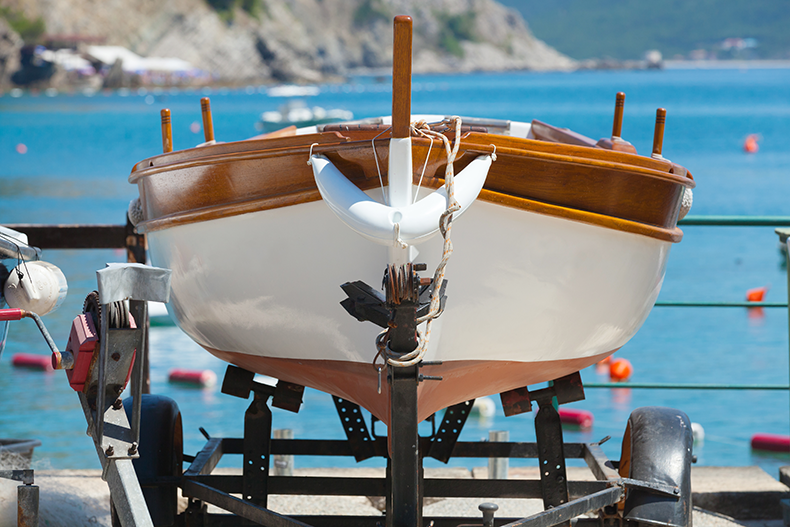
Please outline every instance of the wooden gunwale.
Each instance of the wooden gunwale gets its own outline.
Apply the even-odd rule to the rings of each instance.
[[[646,167],[589,157],[585,157],[500,146],[477,144],[467,144],[463,143],[459,153],[469,152],[484,155],[493,153],[518,157],[588,165],[613,170],[633,173],[674,182],[693,189],[696,185],[694,181],[690,178]],[[310,144],[302,142],[298,146],[225,153],[198,157],[185,160],[174,160],[166,164],[155,165],[134,170],[129,179],[129,183],[136,183],[141,178],[173,170],[238,161],[269,158],[284,155],[308,154],[311,150]],[[337,144],[318,144],[312,147],[312,153],[324,154],[349,150],[362,150],[370,148],[370,141],[350,141]],[[431,142],[425,138],[413,138],[414,146],[428,146]],[[376,139],[376,149],[387,148],[385,139]],[[380,161],[387,160],[385,155]],[[415,180],[420,178],[415,174]]]
[[[258,139],[254,138],[241,141],[200,146],[150,157],[135,164],[132,170],[132,174],[149,168],[172,165],[179,162],[235,153],[262,151],[285,147],[308,146],[313,143],[326,144],[336,144],[349,141],[348,137],[336,132],[320,132],[322,133],[308,134],[297,136],[277,137],[266,139]],[[264,145],[264,148],[257,148]]]
[[[683,187],[694,187],[694,180],[655,168],[673,169],[670,162],[645,158],[654,168],[606,159],[610,152],[585,147],[542,145],[540,149],[515,148],[504,145],[531,146],[538,141],[471,132],[462,137],[462,147],[455,171],[459,172],[477,155],[495,153],[502,158],[492,166],[486,186],[479,199],[501,205],[676,242],[681,239],[682,233],[676,226],[679,197]],[[144,208],[150,219],[139,224],[139,232],[151,232],[179,225],[321,200],[306,160],[312,145],[304,140],[318,139],[321,134],[301,137],[296,145],[291,138],[245,144],[249,149],[209,155],[217,149],[197,151],[173,160],[171,155],[159,157],[160,165],[145,166],[145,161],[137,164],[130,177],[130,182],[139,184],[144,207],[150,195],[153,209]],[[362,191],[379,186],[370,140],[355,139],[331,132],[311,148],[313,153],[327,154]],[[627,211],[617,215],[619,205],[613,204],[604,191],[607,184],[617,191],[646,189],[652,179],[653,192],[665,185],[678,187],[659,191],[660,199],[651,206],[629,202]],[[438,188],[443,184],[444,148],[434,142],[431,158],[422,185],[429,188]],[[584,192],[568,194],[561,180],[573,179],[579,169],[589,171],[581,180],[595,193],[589,197]],[[168,185],[172,172],[185,180],[171,185],[189,192],[190,199],[182,200],[183,196],[167,195],[154,189],[154,181]],[[545,170],[538,182],[522,176],[517,168],[519,163],[536,163]],[[278,179],[259,177],[266,169],[248,167],[273,160],[278,168],[271,172],[285,174]],[[381,166],[386,166],[388,138],[374,140]],[[415,136],[414,148],[426,152],[431,140]],[[237,172],[243,174],[246,191],[234,190]],[[627,161],[636,156],[614,152],[613,160]],[[250,151],[249,146],[276,146],[268,149]],[[190,179],[201,181],[199,187],[187,187]],[[420,156],[415,155],[415,167],[423,168]],[[415,185],[419,179],[421,170],[415,169]],[[531,189],[540,192],[535,196],[529,196]],[[223,188],[223,192],[213,192],[211,188]],[[587,155],[570,155],[578,150]]]

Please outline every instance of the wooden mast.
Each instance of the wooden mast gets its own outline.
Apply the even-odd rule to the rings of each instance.
[[[392,130],[388,164],[388,205],[392,207],[406,207],[413,202],[412,180],[412,144],[410,134],[411,107],[412,31],[412,17],[401,15],[394,18],[393,63]],[[389,251],[389,262],[394,265],[401,265],[410,262],[410,250],[394,239],[396,233],[393,233],[393,243]]]
[[[410,136],[411,75],[412,69],[412,17],[401,15],[394,18],[393,68],[392,133],[392,138],[405,138]]]

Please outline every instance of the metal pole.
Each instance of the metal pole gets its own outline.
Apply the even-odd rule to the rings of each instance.
[[[294,460],[294,455],[274,455],[274,476],[293,476]],[[277,429],[273,431],[274,439],[293,439],[293,429]]]
[[[509,460],[508,458],[489,458],[488,463],[488,479],[508,479]],[[489,431],[489,442],[505,442],[509,441],[509,431]]]
[[[779,228],[774,231],[778,234],[780,241],[784,246],[785,250],[785,254],[787,275],[788,302],[790,305],[790,233],[790,229],[785,229]],[[788,335],[790,339],[790,308],[788,308]],[[789,348],[788,352],[790,358],[790,340],[789,343]]]
[[[39,487],[36,485],[20,485],[18,488],[18,495],[17,500],[18,508],[17,523],[18,527],[38,527],[39,523],[38,519],[39,505]]]

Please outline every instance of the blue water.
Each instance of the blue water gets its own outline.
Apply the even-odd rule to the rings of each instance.
[[[525,73],[415,77],[412,112],[467,115],[520,120],[538,119],[597,138],[610,135],[615,91],[627,92],[623,135],[642,153],[650,152],[656,107],[668,109],[663,155],[688,167],[696,179],[693,214],[790,215],[786,202],[790,184],[790,70],[774,70],[689,70],[638,72]],[[283,103],[257,87],[235,90],[120,92],[48,95],[0,96],[0,223],[123,223],[127,204],[137,193],[126,181],[133,163],[161,151],[159,109],[172,109],[175,149],[187,148],[202,141],[202,133],[191,132],[192,123],[201,123],[199,97],[211,95],[216,137],[224,142],[255,136],[256,116]],[[633,382],[755,383],[788,384],[788,312],[770,308],[761,314],[741,309],[657,308],[636,337],[616,354],[633,362]],[[612,435],[603,448],[610,457],[619,459],[619,445],[629,412],[642,405],[664,405],[680,408],[705,429],[705,441],[694,448],[700,465],[760,465],[773,475],[788,459],[752,454],[748,441],[755,432],[790,434],[790,398],[786,392],[656,390],[620,389],[587,389],[587,399],[572,406],[593,411],[596,423],[590,432],[566,431],[567,441],[591,441]],[[10,358],[16,352],[48,353],[31,320],[12,325],[7,349],[0,359],[0,437],[36,438],[43,441],[34,458],[36,468],[99,467],[77,400],[61,372],[48,374],[12,368]],[[673,248],[660,300],[742,301],[747,288],[771,285],[767,301],[786,301],[786,280],[773,228],[686,227],[684,240]],[[194,453],[202,446],[201,425],[213,436],[241,436],[246,402],[220,393],[218,387],[202,390],[167,384],[167,373],[174,367],[212,368],[220,378],[226,365],[202,350],[174,327],[151,329],[152,391],[176,398],[183,412],[186,453]],[[60,346],[65,345],[71,319],[80,312],[84,296],[95,287],[95,270],[126,256],[116,251],[48,251],[44,257],[64,269],[71,289],[65,305],[44,320]],[[351,109],[358,118],[390,113],[390,87],[371,78],[360,78],[349,84],[324,86],[310,104]],[[275,409],[274,427],[293,429],[296,438],[343,438],[330,396],[309,389],[299,415]],[[488,436],[488,430],[509,430],[511,440],[535,440],[531,413],[505,419],[500,410],[492,419],[469,418],[461,439],[474,441]],[[743,138],[752,132],[761,135],[759,154],[749,156],[742,151]],[[302,466],[354,463],[341,457],[296,460]],[[587,383],[607,380],[592,367],[582,373]],[[450,460],[453,465],[481,466],[485,460]],[[27,154],[16,153],[20,142],[27,146]]]

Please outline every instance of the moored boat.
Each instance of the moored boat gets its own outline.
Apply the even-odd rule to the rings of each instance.
[[[418,384],[419,419],[459,402],[563,377],[601,360],[623,346],[645,321],[659,293],[671,245],[683,237],[676,224],[685,197],[695,184],[684,168],[661,157],[663,113],[659,113],[652,157],[639,156],[620,136],[622,98],[618,101],[612,138],[598,142],[544,123],[410,115],[408,77],[397,73],[407,59],[397,56],[392,117],[282,131],[245,141],[212,144],[151,157],[135,165],[129,180],[139,187],[142,216],[136,228],[147,235],[152,264],[172,269],[171,315],[192,339],[219,358],[254,372],[325,391],[359,404],[387,423],[390,417],[389,393],[380,389],[383,358],[375,342],[382,329],[352,317],[340,303],[346,298],[340,286],[354,280],[378,285],[387,266],[422,262],[432,271],[449,255],[439,221],[452,221],[453,252],[444,275],[435,274],[434,285],[447,278],[446,302],[421,335],[422,373],[443,380]]]

